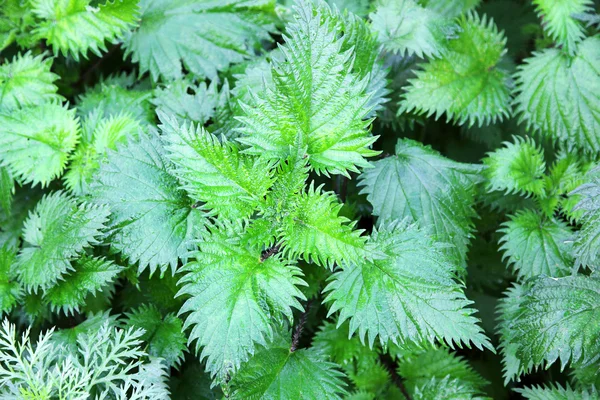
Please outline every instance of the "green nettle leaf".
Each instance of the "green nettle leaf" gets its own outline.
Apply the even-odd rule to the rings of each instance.
[[[44,39],[52,48],[55,55],[61,53],[66,56],[70,55],[78,62],[80,54],[87,58],[88,49],[97,55],[101,55],[100,50],[106,51],[105,41],[114,43],[121,38],[124,33],[137,24],[139,10],[137,0],[108,0],[103,4],[90,5],[91,0],[32,0],[33,11],[40,20],[33,32],[35,40]]]
[[[585,39],[578,46],[574,57],[569,57],[557,49],[546,49],[525,60],[516,74],[516,86],[515,109],[527,123],[528,128],[536,130],[558,142],[567,150],[580,149],[585,152],[596,153],[600,150],[600,82],[600,37],[596,36]]]
[[[64,193],[59,191],[43,197],[25,222],[23,230],[23,237],[25,244],[16,258],[14,269],[18,275],[20,282],[30,291],[36,292],[39,287],[46,290],[56,285],[73,268],[70,261],[75,259],[86,248],[98,243],[98,239],[102,234],[110,212],[106,207],[88,204],[80,204],[73,198]]]
[[[169,367],[179,365],[183,359],[187,340],[183,330],[183,324],[181,320],[173,314],[168,314],[163,317],[158,309],[152,305],[144,305],[128,314],[127,326],[144,329],[144,333],[141,337],[148,345],[147,351],[150,356],[159,357],[164,360]]]
[[[101,82],[92,89],[86,91],[79,99],[77,106],[77,111],[80,116],[88,116],[91,114],[106,118],[120,115],[125,111],[144,125],[154,124],[154,112],[151,107],[152,105],[149,101],[151,97],[151,92],[147,90],[129,90],[126,88],[110,82]]]
[[[38,105],[50,101],[57,101],[63,98],[57,94],[57,86],[53,83],[60,77],[50,71],[52,64],[52,58],[43,59],[43,55],[34,56],[29,52],[24,55],[20,54],[14,57],[11,62],[6,62],[0,66],[0,110],[11,110],[23,107]]]
[[[65,185],[76,195],[83,195],[89,193],[89,187],[94,175],[98,170],[100,162],[105,159],[108,150],[115,150],[118,144],[125,143],[127,139],[136,137],[141,127],[140,122],[128,114],[124,113],[108,118],[100,118],[95,114],[89,117],[83,124],[83,129],[82,140],[78,147],[72,156],[68,172],[64,176]]]
[[[308,191],[298,194],[289,211],[278,228],[284,252],[294,259],[302,257],[305,261],[332,268],[336,264],[353,261],[357,262],[365,256],[365,246],[366,236],[361,236],[362,230],[354,230],[356,223],[338,214],[343,204],[339,204],[334,193],[321,193],[321,187],[315,189],[312,182]]]
[[[377,5],[376,11],[369,16],[372,21],[372,28],[379,34],[379,40],[386,50],[403,55],[416,55],[420,57],[437,57],[443,54],[446,46],[446,38],[454,33],[454,25],[452,21],[443,17],[432,10],[423,7],[414,0],[380,0]]]
[[[453,379],[449,376],[441,379],[437,378],[433,378],[423,386],[415,388],[415,390],[412,398],[416,400],[442,399],[445,400],[485,400],[486,398],[482,397],[480,391],[465,383],[458,379]]]
[[[187,0],[142,0],[140,4],[141,10],[141,25],[124,42],[128,54],[132,54],[133,61],[139,63],[141,72],[149,71],[152,78],[155,82],[161,77],[171,81],[183,77],[182,68],[200,77],[216,78],[219,71],[226,70],[231,64],[241,62],[252,54],[253,48],[259,44],[261,40],[269,40],[269,33],[273,30],[275,0],[229,0],[225,3],[208,0],[193,1]]]
[[[436,12],[449,18],[454,18],[459,16],[464,13],[477,7],[481,2],[481,0],[446,0],[442,1],[434,0],[420,0],[419,2],[426,7]]]
[[[447,41],[446,49],[440,58],[431,60],[415,72],[416,78],[408,80],[409,84],[405,89],[401,103],[401,112],[414,112],[418,114],[435,115],[436,119],[445,113],[448,121],[453,120],[459,124],[482,125],[500,121],[509,115],[510,109],[509,101],[510,97],[507,84],[508,74],[498,66],[505,51],[506,38],[498,30],[492,20],[485,17],[481,18],[473,13],[457,19],[458,36]]]
[[[15,110],[0,110],[0,163],[7,168],[13,177],[22,184],[31,183],[35,185],[47,186],[50,182],[61,174],[67,163],[69,155],[76,145],[79,138],[79,126],[74,110],[70,110],[58,104],[50,103],[32,107]]]
[[[296,286],[305,284],[301,277],[301,270],[277,254],[267,257],[261,254],[263,249],[248,244],[241,224],[218,222],[198,244],[199,251],[190,254],[195,259],[184,266],[185,275],[180,282],[182,286],[180,293],[190,296],[179,313],[188,313],[184,328],[192,327],[189,337],[189,341],[195,341],[198,349],[202,348],[200,359],[206,358],[207,370],[220,381],[239,368],[241,363],[254,353],[256,344],[266,346],[273,338],[273,324],[284,317],[289,321],[293,321],[292,308],[302,309],[298,299],[306,299]]]
[[[175,119],[161,114],[163,135],[169,159],[174,163],[173,173],[194,200],[205,203],[203,207],[227,218],[243,218],[251,216],[273,183],[272,169],[274,164],[263,158],[255,157],[240,153],[236,144],[229,142],[223,137],[221,141],[201,127],[185,123],[180,126]]]
[[[573,211],[581,213],[582,229],[578,232],[574,246],[574,252],[576,257],[577,263],[586,266],[595,266],[600,256],[600,202],[597,200],[600,199],[600,169],[596,168],[587,173],[585,177],[585,183],[580,186],[570,194],[579,199]]]
[[[12,267],[15,260],[16,250],[4,244],[0,249],[0,315],[10,312],[15,306],[22,296],[22,291],[19,283],[16,278],[15,274]]]
[[[471,303],[464,294],[462,285],[457,282],[456,267],[451,263],[449,258],[442,253],[440,244],[435,242],[414,225],[408,225],[403,221],[384,225],[373,232],[367,245],[370,250],[385,253],[385,258],[344,265],[342,270],[335,273],[325,291],[329,292],[325,302],[331,303],[330,315],[340,310],[339,324],[349,318],[351,334],[358,330],[362,341],[366,336],[371,347],[378,335],[382,344],[392,343],[416,342],[441,340],[452,346],[473,343],[476,347],[494,349],[478,324],[478,319],[473,316],[475,309],[468,307]]]
[[[505,257],[508,257],[508,264],[512,265],[519,279],[524,280],[540,275],[545,275],[553,277],[559,277],[567,275],[572,271],[574,260],[572,251],[574,234],[566,223],[551,217],[545,217],[539,213],[532,210],[526,210],[513,215],[509,221],[505,223],[500,231],[503,235],[499,242],[503,244],[500,249],[505,252]]]
[[[281,47],[286,60],[273,60],[273,82],[258,93],[253,101],[243,107],[245,115],[239,119],[243,126],[239,129],[243,135],[238,140],[249,147],[246,152],[277,160],[285,159],[300,143],[300,147],[306,147],[311,167],[319,173],[349,175],[349,171],[358,172],[358,167],[365,168],[370,165],[365,158],[377,155],[377,151],[371,150],[370,145],[377,139],[365,129],[371,122],[366,119],[371,111],[369,107],[370,95],[366,93],[367,79],[360,79],[351,72],[351,51],[342,51],[343,39],[339,39],[330,10],[303,5],[295,8],[297,12],[294,21],[288,26],[285,46]]]
[[[508,297],[500,304],[500,327],[502,352],[504,356],[506,381],[517,378],[522,374],[529,372],[535,367],[548,366],[559,360],[562,369],[569,362],[575,366],[584,366],[596,362],[600,356],[600,350],[596,345],[600,339],[600,328],[596,322],[600,320],[600,278],[593,276],[570,276],[560,278],[540,277],[531,282],[527,286],[515,288],[507,293]]]
[[[204,223],[204,218],[201,212],[193,207],[193,204],[184,191],[178,188],[177,180],[167,172],[170,166],[158,137],[154,134],[140,134],[138,139],[118,148],[117,152],[109,151],[108,162],[102,164],[91,185],[92,201],[97,204],[106,204],[111,211],[109,237],[112,250],[120,252],[131,262],[139,262],[139,273],[148,267],[152,274],[158,267],[163,273],[170,266],[174,272],[180,258],[185,261],[188,252],[192,247],[192,240],[197,239]]]
[[[223,96],[217,90],[217,85],[213,82],[208,87],[204,81],[197,86],[185,79],[170,82],[163,87],[155,90],[152,102],[156,107],[157,114],[161,115],[173,115],[177,120],[181,124],[185,122],[192,122],[201,126],[207,123],[210,119],[214,117],[218,106],[223,102]],[[228,87],[223,88],[223,93],[227,93]]]
[[[456,380],[463,386],[478,390],[480,390],[489,383],[472,369],[466,360],[444,348],[432,348],[404,358],[399,362],[398,373],[404,380],[407,389],[413,392],[417,387],[421,388],[425,386],[434,378],[441,380],[449,376],[451,380]]]
[[[578,43],[585,38],[585,14],[591,14],[594,10],[594,0],[533,0],[537,13],[543,21],[542,25],[544,29],[565,51],[571,55],[575,53]]]
[[[598,394],[595,388],[588,390],[574,390],[568,385],[564,388],[559,384],[555,384],[548,387],[536,386],[520,389],[515,389],[515,391],[522,395],[526,400],[592,400],[598,398]]]
[[[341,14],[334,9],[331,14],[331,18],[338,23],[339,29],[343,32],[341,49],[342,53],[348,51],[353,53],[354,57],[352,65],[352,71],[360,79],[367,79],[366,91],[371,96],[366,107],[372,111],[367,114],[368,118],[375,117],[376,113],[384,109],[383,104],[390,100],[386,97],[391,92],[387,87],[387,78],[388,72],[381,58],[381,46],[379,42],[377,34],[366,20],[358,17],[354,14],[348,13]]]
[[[483,160],[483,164],[487,167],[484,172],[488,182],[488,191],[503,191],[509,194],[515,193],[529,195],[533,194],[539,196],[543,195],[545,190],[544,174],[546,170],[546,166],[542,151],[530,138],[524,139],[516,137],[514,139],[515,143],[505,142],[503,147],[491,153]]]
[[[0,211],[2,211],[7,215],[11,213],[13,200],[15,189],[14,181],[11,174],[6,168],[0,166]]]
[[[343,379],[344,375],[338,371],[339,367],[335,364],[324,360],[321,354],[313,349],[290,350],[291,346],[290,340],[278,335],[268,348],[261,349],[234,375],[228,385],[231,399],[241,400],[252,399],[276,400],[295,399],[318,400],[328,400],[341,399],[346,393]]]
[[[373,205],[373,214],[378,216],[383,220],[401,220],[408,218],[417,222],[421,228],[433,235],[437,240],[451,242],[455,247],[446,250],[464,264],[472,229],[472,221],[476,214],[473,209],[475,189],[473,183],[474,177],[481,167],[456,162],[443,157],[436,151],[417,142],[402,138],[396,145],[396,155],[374,162],[374,168],[365,171],[359,178],[359,184],[364,187],[361,192],[367,194],[367,200]]]
[[[87,295],[96,296],[97,292],[102,292],[107,286],[115,280],[117,276],[124,268],[102,258],[95,258],[87,256],[83,256],[82,258],[74,262],[72,270],[51,288],[46,292],[45,297],[53,310],[62,310],[66,315],[73,314],[81,308],[85,304]]]
[[[339,326],[333,322],[326,321],[324,325],[319,330],[315,335],[312,344],[312,348],[322,354],[326,355],[334,362],[344,367],[354,359],[360,359],[370,354],[377,356],[379,355],[363,344],[357,336],[349,336],[349,326],[347,321]]]

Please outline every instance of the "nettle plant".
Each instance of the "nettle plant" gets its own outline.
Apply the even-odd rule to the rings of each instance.
[[[591,0],[295,0],[112,0],[0,0],[0,314],[0,398],[13,399],[508,399],[597,399],[600,381],[600,186],[600,47],[598,3]]]

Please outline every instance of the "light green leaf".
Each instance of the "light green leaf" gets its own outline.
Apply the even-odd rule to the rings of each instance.
[[[80,204],[73,198],[60,191],[44,196],[25,222],[23,238],[26,243],[16,258],[14,269],[18,275],[20,282],[30,291],[37,292],[38,287],[46,290],[56,285],[73,268],[70,261],[75,259],[84,249],[98,243],[98,239],[101,235],[110,213],[106,207],[93,205],[84,203]]]
[[[377,5],[376,11],[369,16],[372,21],[372,27],[378,34],[379,40],[386,50],[405,56],[414,54],[421,58],[426,57],[438,57],[445,51],[447,36],[454,34],[455,27],[452,21],[429,9],[423,7],[414,0],[380,0]]]
[[[355,223],[339,215],[342,204],[338,202],[334,192],[322,193],[321,187],[315,189],[313,181],[307,191],[297,195],[278,228],[278,232],[281,238],[280,242],[283,249],[290,259],[302,258],[306,261],[333,268],[334,264],[340,264],[346,262],[358,262],[365,254],[364,248],[366,237],[360,235],[364,230],[354,230]]]
[[[505,142],[503,147],[491,153],[483,160],[483,164],[487,167],[484,171],[484,174],[488,180],[488,191],[504,191],[508,194],[518,193],[517,194],[544,196],[545,187],[544,176],[546,168],[543,151],[529,138],[525,139],[514,136],[515,143]]]
[[[381,226],[373,232],[367,245],[370,250],[385,253],[386,258],[346,264],[341,271],[334,274],[330,283],[325,289],[328,295],[325,301],[331,303],[330,315],[340,310],[339,324],[349,318],[351,334],[357,331],[362,341],[366,336],[371,347],[377,335],[384,346],[389,341],[401,344],[405,342],[443,341],[451,346],[474,345],[479,348],[494,349],[478,324],[478,319],[473,316],[475,310],[468,306],[473,303],[464,296],[463,286],[456,281],[456,268],[442,252],[440,244],[436,243],[414,225],[408,225],[402,221]]]
[[[198,350],[202,349],[200,359],[206,358],[206,369],[220,381],[235,370],[255,352],[256,344],[266,346],[273,338],[273,326],[284,317],[291,323],[293,319],[292,308],[302,309],[298,299],[305,299],[296,285],[304,285],[299,268],[287,262],[278,253],[268,257],[262,257],[262,249],[248,244],[241,225],[223,222],[218,222],[198,244],[199,250],[191,254],[195,259],[183,267],[186,273],[180,282],[181,294],[190,296],[179,312],[188,314],[184,328],[192,328],[189,337],[190,342],[195,341]]]
[[[126,54],[132,54],[133,62],[139,62],[141,73],[149,71],[153,81],[157,81],[161,76],[167,80],[181,79],[183,68],[198,76],[215,79],[219,71],[226,70],[232,63],[239,63],[251,55],[253,48],[258,46],[261,40],[269,40],[269,32],[273,30],[275,0],[229,0],[225,3],[212,0],[193,1],[189,0],[142,0],[140,4],[141,10],[141,25],[125,41]]]
[[[576,259],[577,265],[596,267],[600,254],[600,168],[594,168],[585,175],[585,182],[570,194],[578,201],[573,211],[579,215],[579,219],[582,225],[582,229],[578,232],[574,246],[574,252]]]
[[[294,21],[288,25],[286,44],[281,48],[285,56],[283,61],[273,60],[273,85],[268,85],[248,104],[244,106],[244,116],[240,118],[242,125],[240,142],[249,146],[247,152],[277,160],[286,158],[296,147],[306,147],[311,167],[319,173],[348,175],[370,165],[365,158],[379,154],[369,147],[377,139],[365,129],[370,123],[366,119],[371,111],[369,107],[370,96],[366,93],[367,81],[359,78],[351,72],[351,51],[342,51],[343,39],[338,39],[335,19],[331,20],[331,11],[321,2],[322,9],[304,4],[294,8],[296,13]]]
[[[53,310],[61,310],[67,315],[77,313],[85,303],[88,295],[96,296],[97,293],[107,289],[106,287],[114,281],[119,273],[124,269],[122,267],[102,258],[84,256],[73,263],[72,270],[46,292],[45,297]]]
[[[101,161],[105,160],[107,155],[108,150],[115,150],[118,144],[125,143],[128,139],[135,138],[141,128],[140,122],[127,113],[122,113],[108,118],[98,118],[97,114],[90,115],[84,123],[84,133],[82,136],[82,141],[72,156],[69,169],[63,178],[66,185],[71,192],[77,195],[83,195],[89,193],[89,187],[94,175],[98,170]],[[90,136],[88,131],[91,131],[91,138],[86,136]]]
[[[217,85],[214,80],[208,87],[204,81],[196,85],[185,79],[181,79],[176,81],[170,82],[163,87],[159,88],[154,91],[154,98],[152,102],[156,107],[157,114],[163,114],[174,116],[180,124],[191,122],[200,126],[206,124],[209,120],[215,116],[216,110],[222,100],[221,96],[217,90]],[[229,90],[227,86],[223,91]]]
[[[168,367],[177,366],[183,361],[184,353],[187,349],[186,344],[187,340],[183,330],[183,324],[181,320],[173,314],[167,314],[164,318],[156,307],[152,305],[144,305],[127,314],[127,326],[144,329],[144,333],[141,337],[148,345],[147,351],[149,355],[163,359]]]
[[[443,380],[447,377],[451,380],[456,380],[458,384],[465,387],[469,387],[476,390],[480,390],[489,383],[476,372],[475,372],[466,360],[445,348],[432,348],[404,358],[399,362],[398,373],[404,380],[407,389],[412,392],[417,388],[421,388],[429,383],[432,379]]]
[[[161,114],[163,138],[166,144],[167,157],[174,163],[173,173],[193,199],[205,203],[203,207],[227,218],[241,218],[250,217],[260,203],[273,183],[272,169],[274,164],[262,158],[241,154],[236,144],[229,142],[223,137],[221,141],[201,127],[186,123],[180,126],[174,118]]]
[[[45,102],[62,100],[62,96],[57,94],[57,87],[53,82],[59,78],[59,76],[51,72],[52,58],[43,59],[43,55],[34,56],[29,52],[23,55],[19,54],[13,58],[11,62],[6,62],[0,66],[0,110],[12,110],[23,107],[38,105]]]
[[[433,378],[428,382],[422,386],[415,389],[412,399],[417,400],[428,400],[432,399],[441,400],[491,400],[481,396],[481,392],[458,379],[452,379],[450,376],[442,379],[437,378]]]
[[[140,90],[128,89],[122,85],[108,81],[100,83],[93,88],[86,91],[79,99],[77,106],[77,111],[80,116],[88,116],[95,113],[100,117],[106,118],[116,116],[121,114],[125,111],[144,125],[154,125],[154,112],[149,101],[151,97],[151,92],[147,90]]]
[[[481,2],[481,0],[446,0],[442,1],[436,0],[420,0],[419,2],[423,5],[432,10],[448,18],[454,18],[459,16],[477,7]]]
[[[312,349],[303,349],[290,351],[291,344],[289,340],[279,337],[268,347],[260,350],[235,374],[229,384],[232,400],[249,400],[253,399],[272,400],[302,399],[309,400],[328,400],[341,399],[345,393],[344,375],[337,370],[338,366],[333,363],[323,360],[321,355]]]
[[[43,188],[62,173],[69,158],[70,152],[74,149],[79,138],[79,125],[74,111],[57,104],[49,103],[29,108],[0,112],[0,163],[9,170],[13,177],[23,184],[31,183],[35,186],[39,183]]]
[[[587,39],[578,45],[576,55],[572,58],[567,56],[557,49],[546,49],[525,60],[516,75],[516,86],[515,110],[526,123],[528,128],[538,131],[558,142],[567,150],[580,149],[586,152],[597,153],[600,149],[600,77],[600,37],[596,36]]]
[[[11,311],[13,307],[15,307],[22,296],[22,290],[19,283],[15,278],[16,278],[13,268],[13,264],[15,260],[16,250],[5,244],[0,249],[0,316]]]
[[[90,0],[31,0],[34,14],[43,21],[39,22],[33,32],[35,40],[44,39],[52,48],[56,56],[59,52],[66,56],[70,54],[77,62],[80,55],[87,57],[88,49],[100,57],[100,50],[106,51],[105,41],[114,43],[121,38],[124,33],[136,25],[139,11],[137,0],[108,0],[103,4],[97,5],[96,1],[92,7]]]
[[[405,89],[401,103],[401,112],[415,112],[419,115],[434,115],[436,119],[445,113],[448,121],[452,120],[460,125],[468,123],[469,126],[476,124],[480,126],[500,121],[510,114],[509,91],[507,84],[508,73],[498,66],[505,51],[506,38],[498,30],[492,20],[485,17],[481,18],[472,13],[457,20],[459,30],[458,37],[447,41],[447,48],[439,59],[431,60],[416,71],[416,78],[408,80],[409,84]]]
[[[598,393],[594,388],[587,390],[574,390],[568,385],[564,388],[559,384],[552,384],[546,387],[540,386],[533,386],[521,389],[516,389],[514,390],[528,400],[593,400],[598,398]]]
[[[402,139],[396,144],[396,155],[374,162],[374,168],[365,171],[359,178],[359,185],[364,187],[361,192],[367,194],[367,199],[373,207],[373,214],[378,216],[383,220],[401,220],[408,218],[418,223],[420,227],[440,241],[450,242],[455,246],[444,251],[454,256],[464,265],[473,226],[471,221],[476,214],[473,209],[475,189],[473,183],[479,170],[478,166],[455,162],[442,156],[436,151],[412,140]]]
[[[156,134],[140,134],[138,139],[118,148],[116,152],[109,151],[108,162],[102,164],[91,185],[92,201],[98,204],[106,204],[112,213],[109,223],[111,248],[122,253],[131,263],[139,262],[139,273],[148,267],[152,274],[158,267],[163,273],[169,266],[174,271],[180,258],[185,261],[188,250],[192,248],[192,240],[197,239],[204,222],[202,213],[193,207],[192,202],[183,190],[179,189],[176,179],[168,173],[169,164]]]
[[[533,0],[538,15],[543,22],[542,25],[544,29],[555,42],[571,55],[575,53],[578,43],[585,38],[585,14],[594,14],[594,0]]]
[[[572,271],[574,263],[572,248],[574,234],[566,223],[551,217],[544,217],[539,213],[532,210],[525,210],[513,215],[509,221],[503,224],[503,228],[498,231],[504,234],[500,240],[502,244],[500,249],[505,252],[504,256],[508,258],[508,264],[512,265],[519,279],[524,280],[541,275],[559,277],[567,275]]]
[[[534,367],[548,366],[559,360],[562,370],[569,362],[575,366],[584,366],[597,361],[600,351],[596,345],[600,339],[600,327],[595,323],[590,322],[600,320],[600,278],[593,276],[570,276],[561,278],[541,277],[531,282],[527,286],[508,291],[508,297],[500,305],[500,320],[501,345],[504,358],[506,381],[517,378],[524,373],[530,372]]]

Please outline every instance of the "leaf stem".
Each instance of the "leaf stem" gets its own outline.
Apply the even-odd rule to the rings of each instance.
[[[402,377],[396,372],[395,364],[391,358],[388,354],[380,354],[379,358],[384,367],[387,369],[390,374],[392,382],[399,388],[404,397],[408,400],[412,400],[412,398],[405,385],[404,385]]]
[[[292,337],[292,343],[290,348],[290,352],[295,352],[298,348],[299,343],[303,330],[305,324],[306,324],[311,305],[312,300],[309,300],[306,305],[305,310],[301,315],[295,328]]]

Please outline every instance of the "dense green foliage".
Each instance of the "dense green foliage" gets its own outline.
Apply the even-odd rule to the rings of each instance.
[[[451,400],[524,398],[533,400],[600,399],[600,109],[600,3],[591,0],[0,0],[0,315],[0,399],[245,399]]]

